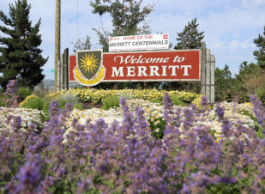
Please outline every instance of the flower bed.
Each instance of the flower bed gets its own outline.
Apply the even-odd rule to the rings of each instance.
[[[64,90],[59,92],[55,92],[47,96],[48,99],[55,99],[64,94],[69,93],[76,95],[80,98],[81,101],[86,102],[92,102],[95,104],[99,102],[104,98],[112,96],[125,97],[132,99],[154,100],[156,100],[163,101],[163,97],[165,92],[167,91],[163,90],[160,91],[156,90],[146,90],[148,89],[142,90],[136,90],[131,89],[121,90],[96,90],[92,88],[92,89],[88,88],[90,89],[76,89]],[[170,96],[176,96],[181,100],[184,102],[192,102],[195,98],[200,97],[200,95],[192,93],[190,93],[182,91],[170,91],[168,92]]]
[[[111,193],[150,193],[159,194],[170,193],[265,193],[265,161],[265,139],[260,130],[256,132],[253,126],[264,128],[264,112],[260,107],[260,103],[255,96],[250,97],[255,107],[248,104],[234,105],[230,103],[217,104],[213,110],[208,110],[204,102],[208,100],[203,97],[201,111],[194,104],[189,107],[174,107],[168,94],[164,93],[164,106],[141,100],[130,100],[120,99],[120,107],[109,111],[94,109],[82,111],[72,110],[72,104],[66,104],[66,108],[62,112],[58,108],[58,102],[54,100],[50,102],[49,113],[50,119],[41,132],[35,132],[36,124],[32,123],[25,130],[21,125],[21,121],[26,122],[29,116],[21,119],[22,111],[29,111],[25,109],[14,109],[13,116],[6,115],[12,110],[2,108],[0,115],[6,122],[4,127],[8,130],[1,130],[0,141],[0,160],[1,164],[0,181],[0,188],[2,192],[13,193]],[[35,114],[33,110],[31,115],[33,119]],[[161,132],[164,136],[158,136]]]

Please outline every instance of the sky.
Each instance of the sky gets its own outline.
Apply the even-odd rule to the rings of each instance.
[[[174,47],[177,43],[177,33],[182,32],[185,26],[195,18],[197,18],[198,32],[204,32],[204,40],[206,44],[206,48],[210,49],[211,54],[215,56],[216,66],[221,69],[228,65],[232,75],[238,74],[240,64],[244,61],[253,62],[257,62],[252,52],[259,49],[253,41],[259,34],[263,35],[265,23],[265,0],[187,0],[183,1],[177,0],[143,0],[142,7],[146,6],[149,4],[155,4],[154,11],[146,17],[146,21],[151,28],[153,34],[160,32],[169,34],[169,39],[172,43]],[[110,14],[104,14],[102,17],[92,13],[92,8],[90,5],[90,0],[61,0],[61,55],[65,48],[69,48],[69,54],[74,54],[71,42],[75,42],[86,37],[87,35],[91,37],[92,49],[98,49],[102,48],[98,44],[98,38],[96,34],[91,28],[99,29],[103,27],[106,31],[111,31],[113,28]],[[51,71],[54,67],[55,39],[55,0],[28,0],[28,4],[32,4],[29,18],[34,26],[41,18],[41,24],[39,33],[42,39],[42,44],[38,47],[43,50],[42,55],[45,58],[49,57],[48,61],[43,67],[45,79],[54,79],[54,75]],[[9,4],[15,4],[15,0],[0,0],[0,8],[9,18]],[[1,31],[0,36],[6,36]],[[4,25],[1,20],[0,25]]]

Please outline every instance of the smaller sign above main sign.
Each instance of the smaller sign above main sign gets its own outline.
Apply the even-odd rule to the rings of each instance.
[[[148,50],[164,50],[169,49],[169,35],[167,34],[155,34],[151,35],[136,35],[128,36],[110,37],[109,40],[109,52],[126,51]]]

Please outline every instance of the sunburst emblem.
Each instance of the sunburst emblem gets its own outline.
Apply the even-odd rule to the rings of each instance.
[[[98,63],[97,60],[99,59],[96,59],[96,55],[95,57],[93,53],[90,55],[91,54],[87,55],[87,54],[83,57],[84,58],[79,60],[84,61],[80,63],[83,64],[79,67],[83,68],[83,69],[86,73],[88,70],[89,74],[90,72],[94,73],[94,69],[95,71],[97,66],[96,64]]]

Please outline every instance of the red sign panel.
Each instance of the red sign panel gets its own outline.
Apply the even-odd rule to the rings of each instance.
[[[135,81],[192,81],[201,81],[201,67],[200,49],[195,50],[189,50],[167,51],[157,51],[135,52],[113,53],[103,53],[103,66],[106,68],[105,77],[102,82],[112,81],[110,82]],[[76,55],[69,55],[69,81],[75,81],[73,70],[77,64],[76,63]]]

